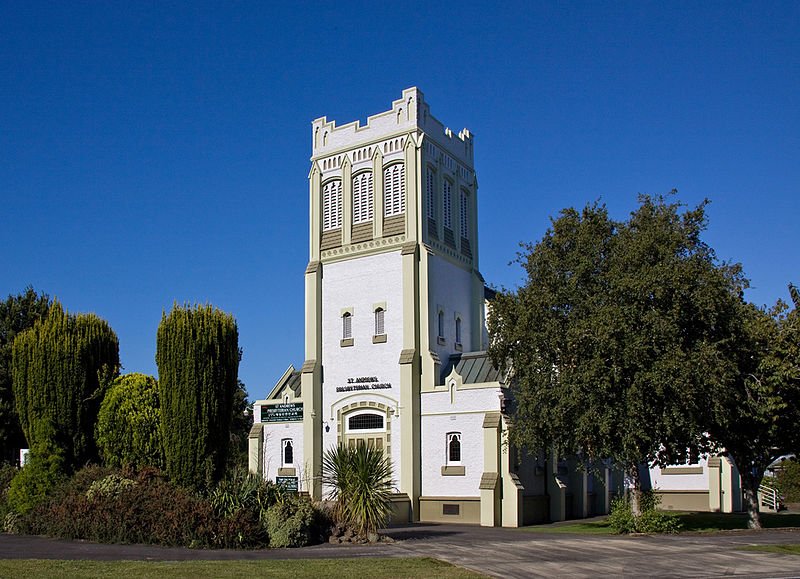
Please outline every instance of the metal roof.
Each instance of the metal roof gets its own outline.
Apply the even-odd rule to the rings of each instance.
[[[494,382],[501,380],[501,374],[493,365],[487,352],[483,351],[451,355],[448,362],[442,369],[442,383],[454,368],[462,378],[464,384]]]

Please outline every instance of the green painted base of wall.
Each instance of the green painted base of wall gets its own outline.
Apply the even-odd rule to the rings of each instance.
[[[678,490],[671,491],[667,490],[657,490],[656,493],[661,499],[661,503],[660,508],[664,510],[692,511],[709,512],[709,492],[702,490],[695,491],[687,490],[682,491]]]
[[[481,520],[480,503],[480,497],[420,497],[420,522],[443,522],[473,524],[480,524]]]

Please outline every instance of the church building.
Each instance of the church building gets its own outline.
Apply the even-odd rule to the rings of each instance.
[[[478,185],[474,168],[474,137],[466,128],[455,134],[432,115],[421,91],[411,87],[386,111],[369,117],[364,127],[357,121],[339,126],[324,116],[312,122],[312,152],[309,179],[309,260],[305,272],[305,356],[300,368],[290,366],[264,399],[254,402],[255,424],[250,435],[250,470],[318,499],[326,495],[320,479],[323,453],[333,446],[364,444],[384,451],[393,467],[395,521],[442,521],[512,526],[606,513],[612,491],[622,483],[605,465],[586,471],[570,461],[544,455],[522,457],[507,441],[508,424],[503,410],[509,395],[503,378],[487,357],[486,308],[491,295],[479,270]]]

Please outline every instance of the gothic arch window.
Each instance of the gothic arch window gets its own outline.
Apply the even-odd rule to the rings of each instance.
[[[444,337],[444,312],[439,309],[437,321],[438,333],[438,338],[443,341]]]
[[[462,321],[460,317],[457,317],[455,321],[456,337],[456,344],[458,345],[462,344]]]
[[[373,221],[373,173],[370,171],[360,173],[354,177],[352,182],[353,188],[353,223],[356,224]]]
[[[326,182],[323,186],[323,232],[340,228],[342,224],[342,184],[340,178]]]
[[[389,217],[405,213],[405,166],[401,163],[395,163],[384,168],[384,216]]]
[[[461,463],[461,432],[451,432],[446,434],[446,458],[447,456],[446,465],[457,465]]]
[[[292,466],[294,462],[293,451],[293,443],[292,439],[282,439],[282,465],[285,467]]]

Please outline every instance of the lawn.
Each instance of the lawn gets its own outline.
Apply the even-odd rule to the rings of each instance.
[[[173,562],[123,561],[116,562],[98,561],[79,561],[23,559],[15,560],[10,559],[0,560],[0,577],[37,578],[57,577],[61,579],[81,578],[120,578],[129,579],[157,577],[161,579],[190,577],[194,579],[271,577],[289,579],[306,577],[347,578],[366,577],[373,579],[409,577],[476,578],[480,575],[435,559],[425,558],[360,558],[353,559],[268,560],[254,561],[195,561]]]
[[[800,544],[785,544],[781,545],[753,545],[741,547],[741,550],[755,551],[784,554],[800,555]]]
[[[736,513],[720,513],[672,512],[679,518],[683,527],[682,532],[714,532],[726,530],[746,530],[748,518],[746,514]],[[605,520],[585,522],[576,521],[571,523],[548,524],[524,527],[520,530],[535,532],[575,534],[608,535],[614,533]],[[777,528],[800,527],[800,514],[768,514],[761,514],[762,525],[766,528]]]

